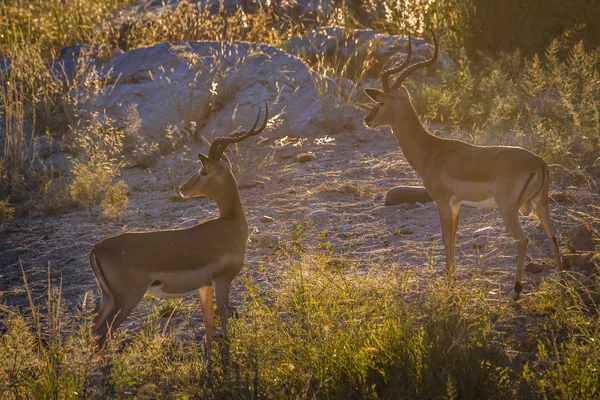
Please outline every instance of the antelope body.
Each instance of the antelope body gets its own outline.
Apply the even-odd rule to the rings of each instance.
[[[372,128],[389,125],[397,139],[401,149],[407,160],[421,178],[426,189],[435,202],[439,213],[446,256],[446,267],[448,278],[453,279],[455,272],[454,249],[461,204],[484,208],[499,208],[505,225],[516,242],[518,251],[516,276],[513,297],[518,298],[522,288],[521,283],[528,240],[523,232],[518,219],[518,211],[527,216],[534,208],[549,239],[558,269],[563,271],[558,244],[551,227],[548,208],[549,176],[548,166],[542,158],[521,147],[503,146],[475,146],[462,141],[440,138],[429,133],[422,125],[412,103],[408,92],[402,83],[412,72],[434,63],[438,53],[438,46],[434,36],[435,45],[434,56],[430,59],[407,67],[411,56],[410,36],[407,59],[400,67],[385,70],[382,74],[383,91],[371,88],[364,91],[377,104],[364,119],[365,125]],[[388,80],[390,74],[402,73],[390,87]]]
[[[99,335],[98,342],[101,348],[110,329],[115,330],[125,319],[146,294],[165,299],[183,297],[198,291],[206,333],[206,344],[209,351],[214,335],[213,290],[216,298],[218,313],[223,329],[223,336],[227,341],[227,329],[229,293],[230,284],[243,265],[248,235],[248,225],[230,163],[223,153],[228,144],[238,142],[264,131],[268,117],[268,107],[262,126],[256,129],[261,113],[250,131],[235,132],[228,137],[218,137],[212,143],[208,155],[198,154],[203,167],[180,187],[180,191],[183,197],[209,196],[216,202],[219,210],[219,217],[186,229],[156,231],[140,233],[127,233],[105,239],[94,245],[90,252],[90,264],[102,293],[101,304],[92,326],[94,334]]]

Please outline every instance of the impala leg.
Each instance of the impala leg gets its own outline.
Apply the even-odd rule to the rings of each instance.
[[[145,292],[130,294],[133,296],[120,301],[114,298],[111,299],[110,304],[110,309],[107,311],[101,310],[95,319],[93,328],[94,334],[98,335],[98,344],[99,348],[103,347],[107,337],[108,332],[116,330],[120,326],[135,307],[141,300]]]
[[[229,292],[231,281],[232,280],[226,279],[224,280],[215,280],[214,282],[216,302],[217,302],[217,310],[220,320],[223,332],[223,336],[226,343],[228,340],[228,335],[227,326],[229,314]]]
[[[460,213],[460,203],[451,204],[439,202],[438,209],[442,229],[442,233],[446,257],[446,268],[447,278],[449,283],[455,279],[455,246],[456,234]]]
[[[522,290],[522,278],[524,270],[524,265],[528,240],[521,227],[518,217],[518,206],[504,205],[505,206],[499,204],[500,211],[504,222],[508,230],[515,241],[518,253],[517,256],[517,269],[515,279],[515,284],[513,294],[510,296],[515,300],[517,300]]]
[[[229,340],[228,331],[229,303],[229,292],[232,279],[220,279],[214,281],[215,294],[217,305],[217,310],[223,331],[224,345],[221,350],[223,365],[228,368],[230,359]]]
[[[557,266],[557,270],[562,273],[563,269],[562,261],[559,249],[557,240],[553,232],[551,225],[549,214],[548,201],[547,197],[540,199],[535,199],[533,202],[535,209],[537,215],[549,240],[553,254],[556,260]]]
[[[198,293],[201,305],[202,313],[206,334],[205,338],[206,348],[206,353],[210,355],[211,346],[214,336],[214,329],[215,325],[213,303],[213,288],[211,285],[202,287],[198,291]]]
[[[105,339],[105,331],[102,330],[102,327],[105,326],[105,322],[111,313],[115,306],[114,297],[107,291],[102,290],[102,296],[101,303],[99,308],[97,314],[93,320],[92,325],[92,331],[96,334],[104,335],[104,340],[102,340],[102,345]]]

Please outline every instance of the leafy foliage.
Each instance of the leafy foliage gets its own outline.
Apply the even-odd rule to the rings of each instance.
[[[493,143],[503,138],[506,142],[531,147],[550,161],[558,162],[569,167],[592,164],[600,155],[600,112],[598,106],[600,99],[599,81],[600,49],[586,51],[582,42],[577,43],[564,59],[557,56],[568,43],[557,38],[546,50],[543,62],[537,55],[530,58],[523,57],[519,52],[504,55],[500,58],[487,58],[478,66],[464,57],[459,61],[459,73],[452,72],[443,76],[441,83],[416,87],[414,91],[416,108],[428,120],[445,123],[455,129],[465,130],[484,143],[489,141],[485,134],[493,136]]]

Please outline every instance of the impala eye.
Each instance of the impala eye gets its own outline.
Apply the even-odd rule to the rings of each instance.
[[[378,104],[377,102],[378,106],[382,106],[385,104],[382,102],[378,102]]]
[[[200,173],[202,176],[206,176],[207,174],[207,172],[205,168],[204,168],[200,170]]]

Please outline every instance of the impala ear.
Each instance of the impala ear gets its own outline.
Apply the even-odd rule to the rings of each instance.
[[[370,88],[366,88],[365,91],[366,94],[373,100],[377,102],[380,101],[377,99],[380,99],[384,94],[384,92],[378,89]]]
[[[211,162],[212,160],[209,159],[208,156],[205,155],[201,153],[198,153],[198,157],[202,164],[205,166]]]
[[[224,152],[221,156],[221,161],[225,161],[227,164],[231,165],[231,163],[229,159],[225,153]]]

